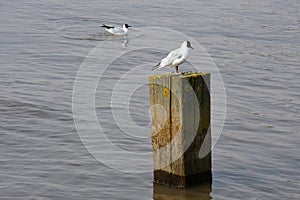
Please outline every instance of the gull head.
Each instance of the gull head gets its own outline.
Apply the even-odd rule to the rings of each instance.
[[[193,47],[192,47],[190,42],[188,41],[184,41],[181,46],[182,47],[184,47],[185,49],[185,47],[193,49]]]
[[[187,48],[189,48],[193,49],[193,47],[191,45],[190,41],[185,41],[184,43]]]
[[[132,27],[130,25],[126,24],[124,24],[123,27],[127,28]]]

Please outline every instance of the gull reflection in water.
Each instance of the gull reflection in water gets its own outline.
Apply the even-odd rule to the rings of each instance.
[[[129,42],[128,36],[127,35],[121,36],[117,36],[111,35],[107,37],[107,41],[120,41],[122,46],[125,47],[127,47],[127,45]]]
[[[189,188],[185,189],[170,187],[162,185],[155,183],[153,183],[153,200],[168,200],[172,199],[177,200],[210,200],[212,199],[210,195],[210,194],[212,190],[212,183],[210,182],[208,183],[203,183],[193,186]]]

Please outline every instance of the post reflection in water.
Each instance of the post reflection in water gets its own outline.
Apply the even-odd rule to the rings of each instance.
[[[210,182],[206,183],[202,183],[191,187],[186,189],[176,188],[174,188],[162,185],[155,183],[153,183],[153,200],[168,200],[172,199],[177,200],[210,200],[212,199],[210,195],[210,194],[212,190],[212,184],[213,183]]]

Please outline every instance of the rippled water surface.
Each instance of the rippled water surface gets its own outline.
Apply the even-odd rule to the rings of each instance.
[[[174,1],[167,3],[156,1],[23,1],[1,1],[0,12],[0,125],[0,199],[183,199],[300,199],[299,147],[300,114],[300,72],[299,67],[300,59],[299,16],[300,2],[296,0],[286,1],[258,1],[254,0],[242,1],[233,0],[227,1]],[[76,75],[83,61],[92,50],[104,40],[110,44],[105,47],[106,52],[119,48],[123,53],[140,39],[146,38],[141,29],[145,27],[160,27],[184,33],[202,45],[216,64],[224,80],[227,108],[225,125],[221,135],[213,150],[213,182],[185,190],[178,190],[152,184],[153,177],[151,172],[137,173],[119,171],[97,160],[86,150],[75,127],[72,105],[72,95]],[[129,105],[130,116],[135,125],[127,124],[127,130],[133,130],[137,127],[142,127],[149,132],[134,132],[130,135],[116,124],[110,104],[114,89],[123,75],[129,71],[138,78],[153,73],[142,64],[153,62],[153,66],[166,52],[161,53],[156,49],[144,49],[119,58],[107,69],[98,68],[104,71],[95,89],[95,105],[96,115],[102,130],[113,144],[130,152],[151,154],[151,141],[149,125],[149,101],[148,86],[143,84],[132,93],[129,102],[117,106],[115,112],[122,111],[125,105]],[[114,24],[128,23],[133,26],[128,37],[110,37],[100,27],[101,23]],[[119,166],[126,165],[128,157],[118,159]],[[145,156],[144,161],[152,163],[151,156]],[[85,128],[94,133],[95,129],[87,124]],[[143,70],[129,70],[140,65]],[[128,85],[135,83],[141,79],[132,79]],[[174,69],[165,69],[158,73],[169,72]],[[212,124],[212,135],[217,124]],[[170,38],[168,42],[175,42]]]

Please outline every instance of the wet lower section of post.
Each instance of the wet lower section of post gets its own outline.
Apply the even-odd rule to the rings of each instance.
[[[184,189],[173,188],[175,187],[169,187],[161,184],[153,183],[153,200],[168,200],[172,199],[181,200],[210,200],[212,199],[211,195],[212,187],[212,182],[204,182],[206,183],[201,183],[190,187],[183,190]]]
[[[185,73],[183,74],[169,74],[157,75],[149,77],[150,95],[150,105],[152,120],[152,142],[154,166],[154,182],[177,187],[185,188],[200,182],[208,182],[212,180],[211,171],[211,153],[210,104],[210,73]],[[199,156],[200,150],[203,157]]]
[[[155,170],[154,173],[154,182],[160,184],[178,187],[186,188],[191,186],[194,185],[205,182],[211,182],[212,180],[212,174],[210,170],[205,172],[185,176],[181,176],[177,175],[161,170]]]

